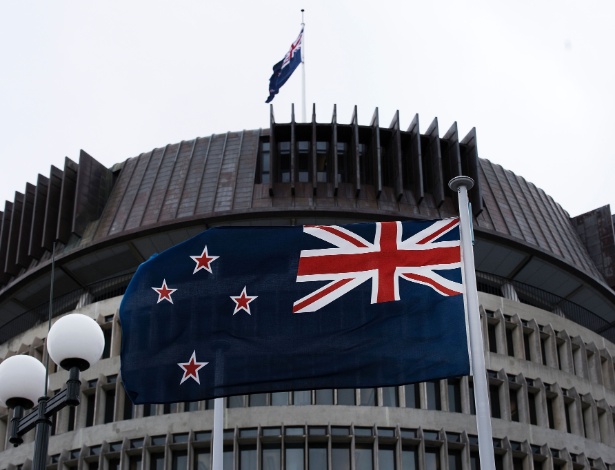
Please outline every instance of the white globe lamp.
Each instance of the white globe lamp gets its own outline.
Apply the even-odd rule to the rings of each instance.
[[[45,389],[46,371],[42,363],[33,357],[25,355],[15,355],[4,360],[0,365],[0,400],[9,407],[13,407],[20,406],[26,409],[32,408],[44,394]]]
[[[105,342],[103,331],[96,321],[85,315],[78,313],[74,313],[63,316],[55,322],[49,331],[47,338],[47,348],[49,355],[53,361],[64,369],[69,370],[73,367],[78,367],[80,371],[84,371],[93,365],[101,358]]]

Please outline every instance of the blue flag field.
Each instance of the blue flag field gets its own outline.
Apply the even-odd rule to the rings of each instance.
[[[127,392],[134,403],[170,403],[252,393],[329,388],[359,388],[396,385],[469,374],[469,362],[464,309],[458,218],[441,220],[282,227],[214,227],[149,259],[139,267],[127,289],[119,309],[122,332],[121,375]]]

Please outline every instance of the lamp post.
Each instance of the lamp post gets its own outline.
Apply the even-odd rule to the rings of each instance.
[[[0,399],[10,408],[14,408],[9,440],[15,447],[23,443],[22,435],[36,427],[32,470],[42,470],[46,469],[47,452],[51,426],[51,417],[64,407],[78,405],[80,401],[80,385],[79,374],[97,362],[101,357],[104,347],[104,335],[99,325],[91,318],[79,313],[73,313],[60,318],[49,331],[47,338],[47,353],[55,363],[70,372],[66,388],[51,398],[46,396],[48,376],[47,370],[41,362],[30,356],[19,355],[8,358],[0,364]],[[24,411],[33,407],[35,402],[39,402],[37,407],[24,417]]]

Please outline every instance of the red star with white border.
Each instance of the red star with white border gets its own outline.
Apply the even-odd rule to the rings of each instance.
[[[195,352],[194,350],[191,356],[189,362],[185,363],[177,363],[183,369],[184,373],[182,378],[180,382],[180,385],[190,378],[194,379],[200,386],[200,380],[198,372],[201,368],[205,367],[209,362],[198,362],[196,359]]]
[[[211,266],[212,262],[219,258],[219,256],[208,255],[207,246],[205,246],[201,255],[194,256],[190,256],[192,260],[194,260],[196,264],[193,274],[196,274],[199,270],[204,269],[213,274]]]
[[[243,289],[239,296],[231,296],[231,299],[236,303],[233,315],[237,314],[241,310],[246,311],[251,316],[250,308],[249,304],[259,296],[248,296],[246,292],[246,285]]]
[[[158,298],[157,303],[159,303],[163,300],[168,300],[172,305],[173,303],[171,296],[178,289],[173,289],[168,287],[166,283],[166,279],[163,279],[162,287],[151,287],[158,294]]]

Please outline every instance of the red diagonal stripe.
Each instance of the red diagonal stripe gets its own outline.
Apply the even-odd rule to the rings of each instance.
[[[324,297],[335,290],[343,286],[353,279],[343,279],[333,283],[323,290],[317,294],[309,297],[303,301],[293,306],[293,313],[296,313],[305,307]]]

